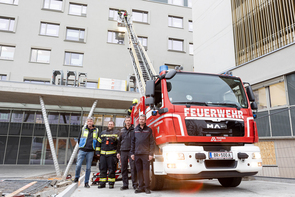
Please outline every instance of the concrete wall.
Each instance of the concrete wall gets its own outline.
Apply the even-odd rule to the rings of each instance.
[[[194,71],[199,72],[220,73],[234,66],[235,62],[233,34],[232,23],[231,9],[230,0],[218,0],[220,1],[212,0],[194,0],[193,3],[193,14],[194,36],[194,64],[195,66]]]
[[[292,57],[295,53],[295,46],[294,44],[274,52],[244,65],[237,67],[231,69],[233,74],[233,75],[241,77],[243,81],[247,81],[251,84],[256,84],[263,81],[267,80],[290,73],[295,71],[295,67],[293,58]]]
[[[132,9],[147,11],[149,12],[149,24],[134,23],[134,28],[138,35],[148,37],[148,54],[157,72],[159,66],[165,63],[184,65],[184,69],[189,71],[193,70],[193,58],[188,52],[188,43],[192,41],[192,33],[188,31],[188,20],[191,20],[191,8],[176,6],[160,3],[138,0],[123,1],[119,0],[96,1],[90,0],[64,0],[64,8],[62,12],[47,10],[42,9],[43,0],[36,1],[22,0],[17,6],[0,3],[1,16],[17,17],[17,21],[15,33],[5,32],[0,32],[0,45],[12,45],[16,46],[14,57],[14,61],[0,60],[0,74],[8,74],[9,80],[16,81],[21,81],[25,78],[33,79],[50,80],[53,69],[63,70],[65,74],[67,70],[74,70],[78,72],[84,72],[88,73],[88,81],[97,81],[99,77],[121,79],[126,80],[129,74],[133,73],[128,47],[127,35],[125,35],[125,45],[107,43],[107,34],[108,30],[117,30],[117,22],[108,20],[109,12],[109,8],[125,9],[131,13]],[[81,28],[86,28],[86,43],[82,43],[65,41],[66,29],[67,26]],[[34,63],[30,63],[30,55],[32,47],[44,49],[51,49],[50,64]],[[64,61],[65,51],[80,52],[84,53],[83,67],[71,66],[65,66]],[[41,21],[61,24],[58,37],[43,36],[39,35]],[[69,6],[69,2],[77,2],[83,4],[87,4],[87,17],[74,16],[68,14]],[[185,53],[168,51],[168,37],[179,38],[185,40]],[[168,27],[168,14],[184,17],[184,29],[179,29]]]

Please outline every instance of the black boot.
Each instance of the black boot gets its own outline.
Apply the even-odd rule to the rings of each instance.
[[[84,187],[86,188],[90,188],[89,184],[87,183],[85,183]]]
[[[105,184],[99,184],[98,186],[99,190],[101,188],[105,188]]]
[[[76,178],[72,181],[74,182],[78,182],[79,178]]]

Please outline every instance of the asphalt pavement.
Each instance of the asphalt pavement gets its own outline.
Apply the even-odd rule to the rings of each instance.
[[[135,194],[133,189],[125,190],[120,192],[120,188],[122,185],[122,181],[116,182],[114,189],[109,189],[107,184],[107,187],[102,189],[98,189],[97,186],[91,186],[91,188],[85,188],[83,183],[79,186],[71,196],[72,197],[78,197],[85,196],[90,197],[94,196],[115,197],[120,196],[125,197],[141,196],[162,197],[185,196],[209,196],[228,197],[232,196],[239,197],[295,197],[295,183],[277,182],[273,182],[270,180],[266,181],[260,180],[242,181],[238,187],[232,188],[226,188],[221,186],[217,180],[206,180],[188,181],[184,181],[168,180],[165,184],[164,189],[160,191],[154,191],[150,194],[141,193],[139,194]],[[131,188],[131,180],[129,183],[129,188]]]

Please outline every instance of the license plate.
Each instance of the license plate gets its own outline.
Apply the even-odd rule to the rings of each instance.
[[[209,158],[212,159],[232,159],[233,157],[233,156],[232,152],[209,152]]]

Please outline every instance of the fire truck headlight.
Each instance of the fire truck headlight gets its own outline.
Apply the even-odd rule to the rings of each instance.
[[[166,160],[169,161],[184,160],[185,158],[185,157],[183,153],[169,152],[170,153],[166,153]]]
[[[259,152],[256,152],[252,153],[252,159],[261,159],[261,154]]]

